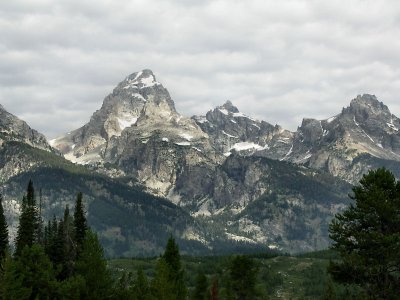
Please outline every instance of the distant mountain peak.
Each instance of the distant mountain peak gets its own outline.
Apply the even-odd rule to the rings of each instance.
[[[218,108],[226,109],[229,112],[234,113],[238,113],[239,111],[237,107],[233,105],[231,101],[229,100],[227,100],[223,105]]]
[[[0,104],[0,131],[2,134],[0,141],[4,140],[8,140],[19,141],[27,144],[33,147],[48,151],[54,151],[48,143],[44,135],[31,128],[26,122],[20,119],[14,115],[10,113]]]
[[[122,83],[124,89],[128,89],[130,88],[135,89],[139,89],[157,86],[158,85],[162,85],[156,80],[155,76],[152,71],[148,69],[144,69],[144,70],[137,72],[133,73],[126,78]]]
[[[351,101],[350,106],[350,110],[355,113],[368,112],[379,114],[383,112],[386,113],[390,113],[390,112],[387,106],[378,100],[376,96],[374,95],[366,94],[361,95],[363,96],[359,95]]]

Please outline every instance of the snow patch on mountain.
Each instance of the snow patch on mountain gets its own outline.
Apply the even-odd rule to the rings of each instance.
[[[241,241],[250,243],[254,244],[257,243],[253,240],[249,238],[242,236],[237,235],[230,233],[226,232],[225,235],[226,233],[227,238],[233,240],[237,241]]]
[[[237,151],[241,151],[253,149],[257,150],[261,150],[265,148],[264,147],[258,144],[257,144],[250,142],[240,142],[235,144],[231,147],[231,151],[233,149]]]
[[[223,130],[222,129],[222,133],[227,136],[231,138],[238,138],[238,137],[227,133]]]
[[[331,123],[333,121],[337,118],[337,116],[333,116],[327,119],[327,123]]]
[[[147,102],[147,101],[141,94],[137,93],[132,93],[132,97],[138,98],[139,99],[143,101],[143,102]]]
[[[186,133],[181,133],[178,135],[188,141],[191,141],[193,138],[194,137],[190,134]]]
[[[160,83],[156,81],[154,76],[153,74],[149,74],[145,77],[141,77],[143,74],[143,72],[138,72],[134,79],[129,79],[129,78],[126,80],[127,84],[124,88],[123,86],[124,89],[135,88],[139,88],[139,89],[151,87],[158,85],[160,85]]]
[[[181,146],[189,146],[192,144],[189,142],[175,142],[176,145]]]
[[[218,108],[219,111],[225,115],[229,115],[229,113],[226,109],[222,108]]]
[[[129,127],[135,124],[136,123],[138,118],[136,117],[133,117],[129,118],[121,119],[123,118],[117,118],[121,131],[128,127]]]

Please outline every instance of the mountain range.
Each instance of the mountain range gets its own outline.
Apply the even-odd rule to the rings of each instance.
[[[4,187],[5,203],[12,234],[15,234],[19,206],[26,183],[31,177],[41,192],[44,219],[60,213],[66,204],[72,205],[77,191],[84,192],[88,213],[88,220],[98,233],[109,256],[153,255],[159,253],[169,233],[175,235],[184,252],[196,254],[217,254],[238,251],[258,251],[273,249],[296,252],[326,248],[329,244],[328,227],[330,219],[350,203],[348,196],[352,187],[369,169],[385,166],[400,177],[400,120],[390,112],[388,108],[373,95],[358,96],[338,114],[326,120],[304,119],[295,133],[264,121],[256,120],[242,113],[229,101],[201,116],[186,117],[177,112],[171,96],[150,70],[144,70],[130,75],[118,84],[84,126],[48,142],[45,137],[0,107],[0,179]]]

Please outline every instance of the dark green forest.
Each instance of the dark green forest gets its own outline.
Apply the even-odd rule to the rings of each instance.
[[[155,258],[118,259],[106,260],[103,248],[96,234],[88,227],[82,193],[77,194],[73,210],[66,206],[62,217],[44,221],[41,214],[41,202],[37,203],[33,181],[29,182],[22,204],[17,235],[12,250],[8,235],[8,228],[0,200],[0,299],[163,299],[167,300],[182,299],[224,299],[228,300],[263,299],[399,299],[400,289],[400,184],[392,173],[381,167],[364,175],[359,184],[353,187],[350,197],[353,202],[348,208],[335,216],[328,228],[333,246],[328,250],[293,256],[271,251],[257,254],[198,257],[192,256],[181,256],[178,244],[172,235],[168,238],[163,254]]]

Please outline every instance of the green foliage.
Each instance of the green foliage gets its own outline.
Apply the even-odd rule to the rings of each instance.
[[[27,192],[26,197],[23,198],[22,203],[22,211],[19,220],[18,230],[16,240],[16,248],[15,255],[18,256],[20,255],[25,246],[31,247],[38,239],[39,217],[38,208],[37,210],[36,204],[33,185],[32,181],[30,180],[27,188]]]
[[[177,300],[186,299],[187,289],[185,285],[184,278],[184,271],[181,265],[181,260],[178,246],[176,243],[174,238],[170,237],[168,240],[167,245],[165,251],[163,255],[159,260],[157,267],[156,274],[152,284],[153,295],[158,299],[175,299]]]
[[[138,300],[144,300],[151,299],[151,293],[149,283],[147,277],[144,273],[142,269],[140,267],[137,272],[136,280],[133,291],[134,298]]]
[[[78,252],[82,248],[86,233],[88,228],[87,225],[85,213],[83,206],[82,199],[82,194],[80,191],[77,195],[74,214],[74,228],[75,238],[77,245]]]
[[[156,299],[165,300],[173,300],[177,298],[174,291],[173,286],[169,279],[169,267],[164,259],[160,258],[160,259],[157,265],[156,270],[155,276],[151,283],[151,288],[152,294]]]
[[[20,274],[16,267],[16,263],[10,255],[6,255],[2,265],[3,269],[3,273],[1,277],[0,292],[0,299],[6,299],[15,300],[24,299],[28,299],[32,292],[32,288],[24,285],[24,279],[23,274]]]
[[[57,293],[57,283],[51,262],[41,246],[35,244],[31,247],[26,245],[17,258],[11,262],[10,257],[6,263],[3,284],[3,299],[50,299],[55,297]]]
[[[70,300],[77,300],[82,299],[81,295],[83,292],[85,288],[85,280],[82,276],[78,275],[77,275],[70,277],[60,282],[59,281],[58,292],[58,296],[59,294],[61,299]]]
[[[64,216],[62,222],[62,226],[63,254],[64,256],[62,262],[63,263],[61,272],[59,278],[64,279],[69,277],[73,275],[74,270],[74,266],[77,255],[76,246],[77,248],[76,241],[74,235],[74,227],[73,223],[74,219],[69,213],[69,208],[67,204],[64,212]]]
[[[104,258],[103,248],[101,247],[96,234],[88,230],[83,241],[82,250],[76,263],[76,274],[82,276],[85,281],[85,288],[82,292],[82,297],[85,299],[103,299],[108,297],[110,293],[112,284],[110,273],[107,268],[107,264]]]
[[[363,289],[371,299],[396,299],[400,293],[400,250],[400,183],[396,181],[392,173],[382,168],[370,172],[360,180],[360,185],[354,187],[352,199],[356,202],[342,213],[336,215],[330,226],[330,236],[334,242],[332,248],[339,252],[341,261],[334,261],[330,264],[329,271],[333,278],[338,282],[357,285]]]
[[[196,283],[191,299],[196,300],[207,300],[209,295],[208,286],[208,281],[206,276],[203,272],[199,272],[197,275],[196,279]]]
[[[229,285],[233,299],[243,300],[252,299],[256,299],[256,289],[255,289],[257,278],[258,268],[255,261],[247,256],[239,255],[232,258],[229,268]]]
[[[124,272],[120,278],[118,279],[114,288],[113,297],[116,300],[131,300],[135,299],[133,292],[133,285],[134,287],[133,277],[131,272]]]
[[[284,299],[323,300],[328,291],[330,278],[327,269],[329,261],[333,251],[321,251],[314,253],[305,254],[298,256],[280,256],[268,254],[250,255],[258,269],[255,287],[256,295],[254,299],[268,299],[273,300]],[[204,257],[182,256],[181,261],[182,267],[185,271],[185,283],[190,293],[190,300],[196,287],[196,280],[199,273],[205,274],[208,279],[209,285],[207,294],[209,297],[214,287],[215,299],[224,300],[230,299],[229,290],[232,286],[229,281],[232,256],[210,256]],[[121,270],[128,272],[135,272],[140,269],[144,271],[145,276],[153,281],[158,272],[158,265],[161,258],[133,258],[129,259],[114,259],[109,261],[108,265],[115,278],[121,278]],[[357,287],[353,286],[344,287],[335,282],[331,282],[336,299],[356,299]]]
[[[6,252],[8,248],[8,228],[4,213],[3,207],[2,205],[3,197],[1,193],[0,196],[0,262],[5,256]],[[1,267],[0,270],[1,272]]]

